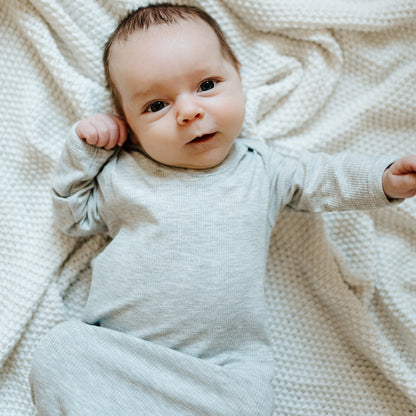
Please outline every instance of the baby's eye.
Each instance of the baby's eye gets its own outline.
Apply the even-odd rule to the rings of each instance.
[[[212,89],[216,86],[217,82],[214,80],[207,80],[203,82],[202,82],[199,88],[200,91],[207,91]]]
[[[146,109],[147,112],[157,112],[163,109],[167,104],[161,101],[158,101],[151,103]]]

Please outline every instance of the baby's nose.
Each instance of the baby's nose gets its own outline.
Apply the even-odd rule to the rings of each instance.
[[[189,123],[196,119],[200,119],[204,117],[204,111],[202,107],[198,103],[196,99],[192,98],[182,99],[178,104],[179,110],[178,108],[177,120],[178,124],[184,125]]]

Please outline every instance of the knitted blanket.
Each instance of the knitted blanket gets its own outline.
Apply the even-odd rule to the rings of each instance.
[[[59,321],[80,317],[89,287],[90,261],[108,242],[103,235],[81,240],[64,236],[53,225],[49,190],[52,172],[72,122],[91,113],[112,110],[105,88],[101,66],[101,47],[119,19],[127,10],[146,2],[129,0],[0,0],[0,139],[0,416],[33,415],[28,378],[33,350],[41,336]],[[310,215],[287,210],[282,213],[273,233],[265,292],[270,307],[270,325],[275,358],[276,415],[407,415],[416,411],[416,198],[394,207],[379,210]],[[220,22],[243,66],[242,77],[248,98],[247,116],[242,135],[265,140],[290,155],[302,149],[332,153],[347,150],[364,153],[393,153],[402,155],[416,152],[416,3],[410,0],[195,0],[188,3],[201,5]]]

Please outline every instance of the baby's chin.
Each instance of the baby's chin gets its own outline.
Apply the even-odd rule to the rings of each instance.
[[[217,167],[223,163],[227,158],[231,151],[234,140],[224,143],[220,135],[214,133],[201,136],[187,143],[178,153],[176,158],[169,154],[163,152],[151,151],[155,149],[147,149],[136,139],[131,141],[134,147],[139,148],[142,153],[152,160],[162,165],[175,168],[199,170],[205,170]]]
[[[229,151],[216,155],[217,154],[211,155],[206,155],[206,157],[197,158],[181,164],[176,166],[180,168],[198,170],[205,170],[214,168],[220,166],[227,158],[230,153],[230,149]],[[171,165],[174,166],[176,165]]]

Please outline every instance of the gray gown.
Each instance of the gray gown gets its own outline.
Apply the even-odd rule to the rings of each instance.
[[[322,211],[348,209],[369,209],[389,204],[381,187],[382,172],[392,161],[391,157],[370,157],[346,155],[302,154],[297,158],[285,157],[256,140],[237,139],[227,159],[219,166],[205,171],[168,167],[151,160],[136,148],[108,151],[87,145],[74,135],[66,143],[53,184],[53,201],[57,223],[64,232],[77,237],[104,232],[112,237],[110,244],[93,262],[93,276],[90,292],[82,322],[65,322],[52,329],[41,342],[35,354],[31,374],[33,398],[40,415],[56,415],[243,416],[271,416],[273,409],[273,359],[267,331],[267,311],[263,287],[270,235],[280,209],[285,206],[304,211]]]

